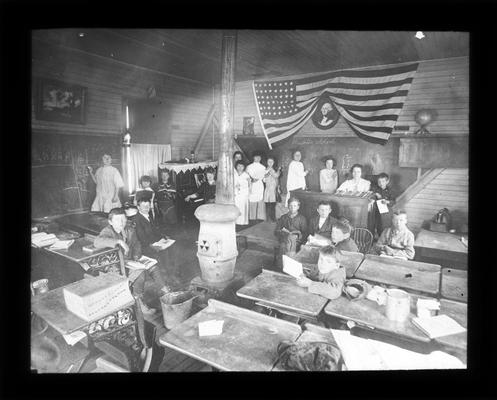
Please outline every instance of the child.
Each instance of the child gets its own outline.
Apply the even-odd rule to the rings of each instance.
[[[148,199],[152,205],[151,211],[153,219],[155,216],[155,211],[153,206],[155,198],[155,193],[152,188],[152,180],[150,176],[145,175],[140,178],[139,185],[140,183],[140,188],[136,190],[134,200],[135,207],[137,204],[137,197]]]
[[[325,168],[321,170],[319,175],[321,192],[328,193],[332,194],[335,193],[338,186],[338,175],[337,170],[333,168],[336,164],[334,158],[331,156],[327,156],[322,159],[325,164]]]
[[[390,226],[392,215],[391,207],[395,204],[395,198],[392,193],[389,184],[389,175],[383,172],[378,175],[377,181],[377,185],[373,186],[372,190],[373,192],[373,199],[374,203],[372,211],[372,217],[373,235],[378,236],[382,233],[385,228]],[[388,207],[388,212],[384,213],[380,213],[376,201],[379,200]]]
[[[175,205],[176,203],[176,191],[170,183],[170,175],[168,170],[161,170],[161,181],[157,187],[155,196],[156,200],[157,207],[163,222],[167,224],[173,224],[177,223],[177,217]]]
[[[290,191],[300,189],[305,190],[306,188],[306,177],[309,171],[305,170],[304,165],[301,161],[302,154],[299,150],[295,150],[292,155],[292,160],[288,167],[287,179],[286,186],[287,194],[285,202],[285,207],[288,207],[289,199],[291,195]]]
[[[253,162],[247,166],[246,171],[251,178],[252,182],[249,197],[249,220],[266,220],[266,210],[264,200],[264,187],[263,178],[265,177],[266,169],[261,163],[261,154],[256,151],[253,155]]]
[[[307,237],[307,222],[305,217],[298,213],[300,202],[297,198],[291,197],[288,203],[289,212],[279,218],[276,225],[275,234],[279,240],[279,256],[277,259],[277,264],[281,267],[281,257],[283,254],[288,255],[295,255],[299,249],[300,245]]]
[[[195,193],[189,195],[184,198],[185,202],[188,202],[194,199],[200,198],[204,199],[204,203],[215,203],[216,189],[215,170],[209,166],[205,171],[205,175],[207,180],[203,182]]]
[[[376,251],[379,255],[389,256],[408,260],[412,260],[415,254],[414,245],[414,235],[407,227],[407,215],[405,211],[397,211],[393,213],[392,220],[392,227],[386,228],[382,233],[375,247]]]
[[[308,244],[315,245],[331,245],[331,236],[332,226],[338,221],[333,217],[331,215],[331,204],[325,200],[319,202],[317,210],[318,215],[314,216],[309,223],[309,231]]]
[[[276,221],[275,211],[278,183],[279,178],[281,171],[281,167],[275,168],[275,158],[270,155],[267,159],[267,166],[265,174],[263,180],[265,184],[264,197],[264,201],[266,205],[266,209],[267,221],[274,222]]]
[[[336,247],[338,250],[345,251],[359,252],[358,246],[352,238],[349,237],[352,231],[352,228],[348,220],[344,218],[341,218],[337,221],[336,221],[332,228],[331,235],[331,239],[332,245]]]
[[[234,193],[235,199],[234,197],[235,205],[239,208],[240,214],[236,221],[236,225],[249,225],[249,196],[251,180],[250,176],[245,172],[245,164],[241,161],[237,161],[235,167],[234,182],[235,188]]]
[[[340,266],[339,259],[339,250],[332,246],[328,246],[320,249],[317,267],[312,268],[308,276],[303,275],[297,279],[297,284],[303,287],[307,287],[310,293],[318,294],[328,299],[333,300],[341,296],[342,291],[346,276],[346,271],[344,267]]]
[[[103,248],[120,246],[124,254],[124,258],[136,261],[140,259],[142,255],[142,246],[136,235],[135,226],[133,221],[128,222],[124,211],[120,208],[113,208],[108,215],[108,226],[104,227],[94,241],[95,248]],[[171,291],[165,284],[157,264],[147,271],[146,271],[159,286],[163,294]],[[142,298],[144,293],[144,288],[146,276],[141,273],[133,283],[133,288],[134,294]],[[156,311],[149,308],[142,299],[142,311],[146,314],[151,314]],[[133,214],[133,207],[128,207],[126,214]]]

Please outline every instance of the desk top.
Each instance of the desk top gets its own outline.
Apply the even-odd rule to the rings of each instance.
[[[467,254],[467,247],[460,241],[461,235],[451,234],[452,233],[434,232],[428,230],[422,229],[417,235],[415,241],[414,246],[419,247],[463,253]]]
[[[277,346],[283,340],[295,340],[302,332],[299,325],[271,317],[226,303],[210,299],[207,307],[160,337],[159,343],[224,371],[270,371],[277,360]],[[224,320],[222,335],[200,337],[198,333],[198,324],[210,320]]]
[[[323,311],[328,315],[356,322],[356,323],[412,339],[428,343],[430,341],[429,337],[425,334],[411,322],[411,318],[416,317],[416,303],[418,298],[429,298],[427,297],[410,294],[411,306],[411,312],[408,318],[405,322],[400,322],[390,321],[386,316],[386,306],[380,306],[375,302],[365,298],[355,301],[350,301],[343,295],[337,299],[330,301]]]
[[[98,235],[104,227],[108,225],[108,220],[105,213],[94,213],[84,212],[86,213],[72,214],[66,215],[56,219],[55,221],[62,226],[65,227],[76,230],[79,232],[89,233],[94,235]]]
[[[441,299],[440,302],[440,309],[439,314],[445,314],[452,318],[462,326],[467,329],[467,304],[449,300]],[[467,332],[463,332],[457,334],[441,337],[434,339],[437,342],[460,349],[466,351],[467,347]]]
[[[60,250],[52,250],[48,248],[44,248],[48,251],[62,256],[72,261],[78,262],[78,263],[84,260],[107,252],[115,249],[108,248],[98,249],[91,253],[83,251],[82,248],[84,246],[89,246],[93,245],[93,241],[83,237],[84,238],[76,239],[74,242],[68,249]]]
[[[362,253],[346,251],[340,251],[344,255],[341,259],[340,264],[345,267],[347,279],[353,277],[355,273],[364,259],[364,255]],[[292,258],[298,261],[308,267],[317,264],[319,256],[319,247],[307,245],[303,245],[298,253]]]
[[[64,335],[79,330],[94,321],[87,321],[70,312],[66,307],[63,292],[63,286],[45,293],[35,296],[31,298],[31,311],[43,319],[57,331]],[[134,304],[134,302],[129,302],[131,303],[123,305],[120,309]],[[96,320],[103,318],[100,316],[94,320]],[[97,279],[95,278],[86,278],[89,279]]]
[[[468,292],[467,271],[462,270],[458,270],[450,268],[442,268],[441,289],[441,295],[445,298],[462,302],[467,303]]]
[[[320,295],[309,293],[307,288],[304,288],[297,285],[295,278],[288,275],[263,269],[261,274],[257,276],[246,285],[237,291],[237,295],[241,297],[289,310],[303,315],[316,316],[321,312],[328,300]]]
[[[439,265],[400,259],[391,257],[385,257],[367,254],[364,260],[355,274],[356,278],[418,291],[434,295],[439,294],[439,287],[441,268]]]

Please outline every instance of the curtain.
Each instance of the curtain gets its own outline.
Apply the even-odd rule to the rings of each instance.
[[[133,193],[139,186],[139,180],[141,176],[148,175],[152,177],[153,182],[157,182],[158,178],[157,174],[158,170],[158,164],[167,161],[171,161],[171,145],[147,144],[138,144],[132,143],[127,156],[127,169],[129,173],[129,177],[127,177],[126,186],[129,186],[129,193]]]

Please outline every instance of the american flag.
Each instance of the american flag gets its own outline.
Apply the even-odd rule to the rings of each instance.
[[[253,81],[253,89],[259,116],[269,147],[293,135],[300,130],[316,110],[317,104],[321,96],[328,96],[340,114],[357,134],[382,141],[387,141],[401,111],[418,66],[418,63],[393,67],[358,70],[343,70],[294,79]]]

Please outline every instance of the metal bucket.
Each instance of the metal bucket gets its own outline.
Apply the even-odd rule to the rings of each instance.
[[[177,325],[183,322],[190,316],[193,300],[199,296],[189,291],[180,291],[178,292],[173,292],[165,294],[160,298],[164,324],[167,329],[172,329]]]

